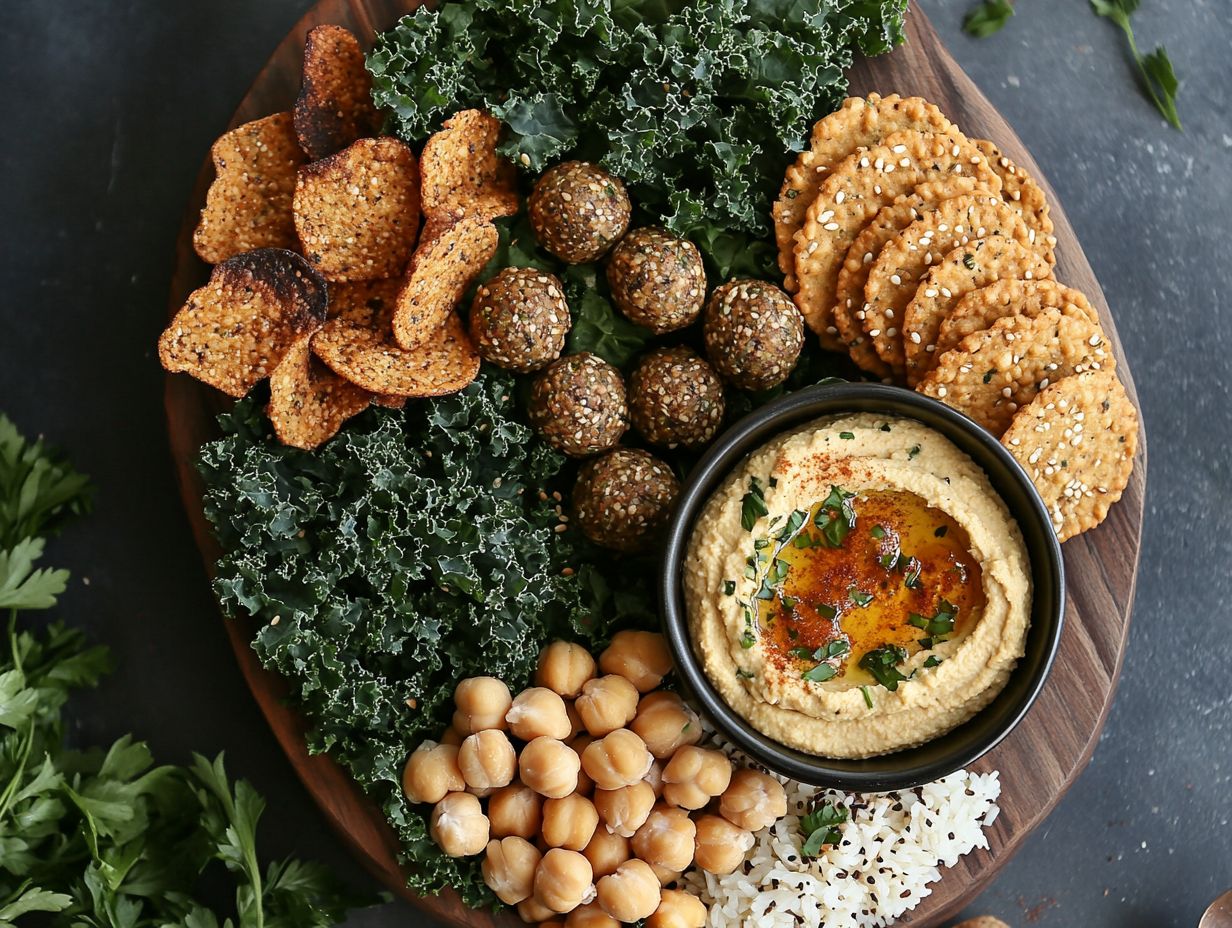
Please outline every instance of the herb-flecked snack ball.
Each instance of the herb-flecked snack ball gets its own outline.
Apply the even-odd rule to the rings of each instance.
[[[715,290],[706,308],[703,325],[706,352],[711,362],[723,377],[736,386],[750,390],[765,390],[782,383],[794,369],[803,345],[804,321],[799,310],[785,292],[771,283],[753,279],[739,279],[728,282]]]
[[[651,443],[671,449],[679,447],[698,447],[710,441],[721,426],[725,409],[723,383],[712,366],[688,347],[678,346],[653,350],[639,362],[630,377],[629,402],[632,425]]]
[[[618,448],[605,455],[587,463],[580,470],[572,499],[575,522],[589,539],[599,545],[625,552],[633,552],[649,548],[666,523],[679,492],[679,483],[667,465],[646,451],[638,449]]]
[[[536,182],[528,203],[529,217],[537,239],[544,248],[568,264],[590,263],[601,258],[627,231],[631,214],[631,204],[623,183],[598,166],[586,162],[568,161],[549,169]]]
[[[539,370],[561,355],[572,322],[561,282],[555,275],[532,268],[507,267],[478,288],[471,307],[469,324],[472,339],[481,358],[500,367],[522,373]]]
[[[675,236],[660,228],[646,227],[631,231],[616,246],[608,261],[606,272],[613,300],[620,311],[633,322],[660,334],[677,330],[689,325],[699,316],[705,301],[706,283],[705,271],[699,250],[692,242]]]
[[[530,392],[528,416],[533,427],[553,447],[573,457],[588,457],[615,446],[628,428],[628,413],[624,382],[618,370],[594,354],[583,352],[564,357],[554,362],[535,379]]]

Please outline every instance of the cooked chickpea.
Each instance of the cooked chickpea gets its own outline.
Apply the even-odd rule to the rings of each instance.
[[[636,717],[629,727],[642,738],[653,755],[660,760],[669,759],[682,746],[696,743],[702,735],[701,724],[696,714],[686,706],[677,694],[667,691],[655,691],[644,696],[638,705]]]
[[[593,837],[583,852],[591,864],[594,878],[596,879],[614,872],[622,863],[631,858],[630,843],[627,837],[609,832],[606,828],[597,828]]]
[[[565,928],[620,928],[620,923],[602,910],[596,901],[575,908],[567,915],[564,924]]]
[[[403,791],[409,801],[416,803],[438,803],[448,792],[458,792],[465,789],[465,783],[458,762],[458,750],[457,746],[425,742],[409,756],[403,770],[402,781]]]
[[[502,839],[489,841],[481,868],[485,883],[501,901],[509,905],[515,905],[530,897],[533,890],[534,873],[541,858],[539,850],[527,840],[514,836],[507,836]]]
[[[663,776],[663,764],[656,760],[652,764],[644,778],[644,782],[648,783],[654,791],[656,799],[662,799],[664,785]]]
[[[657,864],[652,864],[651,867],[661,887],[666,887],[676,882],[682,877],[682,871],[673,869]]]
[[[535,679],[536,686],[546,687],[564,697],[573,698],[579,694],[585,682],[595,675],[595,660],[585,648],[577,644],[564,641],[555,641],[542,650],[539,656]]]
[[[534,838],[540,831],[543,798],[522,783],[513,783],[494,791],[489,799],[488,810],[491,832],[494,837],[516,836],[528,839]]]
[[[599,789],[616,789],[638,782],[646,775],[653,761],[642,740],[635,734],[627,729],[619,729],[586,746],[582,756],[582,767]]]
[[[585,726],[572,701],[565,702],[567,716],[570,724],[570,733],[567,740],[571,740],[575,738],[585,730]]]
[[[566,922],[567,921],[557,918],[539,922],[537,928],[565,928]]]
[[[642,781],[634,784],[614,790],[595,790],[594,803],[599,815],[609,832],[630,838],[645,821],[655,804],[656,799],[653,788],[648,782]]]
[[[722,816],[740,828],[751,832],[755,832],[770,825],[786,814],[787,802],[784,787],[776,780],[767,774],[748,768],[740,768],[732,775],[731,782],[721,796],[719,810]]]
[[[559,799],[549,799],[544,803],[543,814],[542,835],[548,845],[578,851],[583,850],[592,838],[599,821],[599,814],[591,800],[575,793]]]
[[[704,928],[708,913],[705,904],[696,896],[684,890],[664,889],[661,894],[661,900],[657,909],[646,921],[646,928]]]
[[[493,677],[473,677],[460,681],[455,690],[454,697],[456,708],[453,718],[453,725],[460,731],[468,734],[491,729],[506,729],[505,716],[513,702],[510,692],[505,682]]]
[[[742,829],[718,815],[709,814],[700,816],[696,821],[695,864],[705,871],[718,875],[730,874],[743,863],[746,854],[754,845],[755,839],[752,833]]]
[[[520,778],[525,785],[546,798],[562,798],[576,791],[580,766],[579,757],[570,747],[559,740],[546,737],[540,737],[533,740],[523,748],[518,763]]]
[[[564,700],[556,693],[546,687],[532,687],[519,694],[513,701],[505,717],[514,736],[527,741],[543,736],[564,740],[570,736],[571,728]]]
[[[528,924],[551,924],[558,914],[536,900],[533,895],[516,906],[519,917]]]
[[[593,793],[594,787],[593,781],[586,773],[584,769],[579,768],[577,792],[583,795],[589,796]],[[569,747],[577,754],[580,762],[584,749],[596,740],[587,735],[581,735],[571,740]]]
[[[728,757],[722,752],[689,745],[678,750],[664,768],[663,774],[664,788],[663,796],[667,802],[692,810],[703,808],[712,798],[721,794],[727,789],[732,777],[732,766]]]
[[[534,898],[555,913],[564,914],[594,899],[595,889],[592,883],[592,872],[589,862],[581,853],[561,848],[551,848],[545,853],[536,870],[534,878]]]
[[[583,686],[582,691],[575,701],[575,706],[589,734],[599,737],[626,726],[636,716],[639,695],[635,686],[628,680],[621,676],[610,674],[589,680]]]
[[[653,809],[646,821],[635,834],[631,842],[635,854],[644,861],[670,871],[684,871],[692,861],[695,847],[696,827],[685,810],[661,805]]]
[[[658,687],[666,675],[672,668],[672,661],[666,641],[661,634],[647,631],[627,630],[616,633],[606,650],[600,656],[599,665],[605,674],[617,674],[626,678],[642,693],[646,693]]]
[[[655,911],[660,901],[660,885],[650,866],[642,860],[632,859],[620,865],[615,872],[599,879],[596,887],[598,903],[606,913],[621,922],[636,922],[647,917]]]
[[[459,746],[466,736],[451,725],[441,735],[440,743],[448,745]]]
[[[476,855],[484,851],[489,839],[489,823],[483,812],[478,798],[466,792],[450,792],[434,806],[430,821],[430,836],[447,856],[456,857]]]
[[[458,750],[458,763],[467,786],[477,791],[490,790],[506,786],[513,780],[517,766],[517,753],[504,732],[488,728],[467,737]]]

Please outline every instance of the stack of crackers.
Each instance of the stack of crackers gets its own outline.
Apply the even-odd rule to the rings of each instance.
[[[374,403],[398,407],[408,398],[437,396],[461,390],[475,378],[481,361],[455,309],[474,279],[495,253],[499,237],[492,220],[518,212],[515,169],[495,151],[501,123],[488,114],[473,110],[455,114],[417,155],[399,139],[381,135],[360,44],[347,29],[326,24],[312,30],[306,40],[303,87],[293,109],[242,125],[220,137],[211,150],[216,174],[192,242],[200,258],[215,266],[207,285],[193,292],[159,339],[160,360],[169,371],[185,371],[232,396],[242,397],[264,378],[270,378],[269,416],[280,441],[301,448],[315,448],[336,434],[344,421]]]
[[[1129,481],[1137,440],[1137,413],[1114,371],[1116,363],[1095,310],[1082,293],[1056,282],[1053,227],[1041,186],[988,141],[967,139],[935,106],[922,99],[874,95],[852,99],[814,126],[809,145],[789,168],[773,214],[785,286],[826,348],[847,352],[859,367],[884,381],[905,384],[954,407],[997,436],[1033,478],[1062,541],[1100,524]]]

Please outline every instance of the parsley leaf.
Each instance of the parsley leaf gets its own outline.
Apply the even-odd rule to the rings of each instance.
[[[1176,104],[1179,83],[1168,55],[1162,45],[1147,55],[1141,54],[1138,48],[1130,17],[1138,9],[1140,0],[1089,0],[1093,12],[1114,22],[1125,34],[1144,89],[1157,109],[1175,129],[1183,130]]]
[[[908,678],[898,670],[898,665],[903,663],[907,658],[906,650],[896,645],[887,644],[868,652],[860,659],[859,666],[871,674],[878,683],[891,691],[895,691],[900,683]]]
[[[963,20],[963,28],[968,34],[978,38],[984,38],[992,35],[1001,30],[1008,21],[1014,14],[1014,8],[1010,0],[984,0],[980,5],[971,10]]]
[[[816,805],[800,819],[801,834],[805,836],[801,851],[803,857],[816,857],[824,846],[838,844],[842,839],[841,825],[849,821],[849,812],[842,804],[830,799]]]
[[[822,503],[813,519],[814,523],[830,547],[839,547],[856,524],[857,518],[852,501],[856,497],[854,493],[845,491],[840,487],[832,486],[830,493]]]
[[[742,528],[746,531],[751,531],[758,520],[769,512],[764,496],[764,489],[759,479],[755,475],[749,479],[749,489],[742,498],[741,519]]]

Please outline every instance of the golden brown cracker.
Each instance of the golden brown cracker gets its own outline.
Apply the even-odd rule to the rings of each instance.
[[[947,403],[998,437],[1008,428],[1016,412],[1034,399],[1038,392],[1060,378],[1091,370],[1113,370],[1115,361],[1101,331],[1087,320],[1066,315],[1058,310],[1049,310],[1036,317],[1014,316],[998,319],[991,328],[966,337],[958,347],[941,355],[935,368],[919,383],[918,391]]]
[[[1100,325],[1097,312],[1082,292],[1050,280],[1020,280],[1004,279],[962,296],[941,323],[936,338],[936,351],[931,353],[934,359],[955,347],[967,336],[990,327],[1000,318],[1013,315],[1036,316],[1048,310],[1057,309],[1065,314],[1088,319],[1096,326]]]
[[[1001,152],[994,143],[988,140],[977,139],[972,142],[988,159],[991,166],[1003,182],[1001,194],[1004,199],[1022,214],[1027,225],[1038,237],[1042,237],[1049,248],[1055,247],[1056,241],[1048,203],[1042,188],[1026,171],[1019,167]]]
[[[945,134],[957,131],[937,107],[918,97],[882,96],[871,93],[867,98],[849,97],[838,110],[814,124],[808,146],[787,169],[784,182],[772,211],[779,254],[779,266],[784,276],[784,287],[790,294],[796,291],[795,264],[795,240],[805,221],[807,211],[831,168],[859,149],[873,147],[893,133],[908,130]]]
[[[795,254],[798,288],[794,298],[811,329],[819,334],[823,345],[834,350],[844,350],[831,316],[840,266],[858,234],[881,208],[923,183],[942,180],[954,174],[974,176],[981,188],[998,194],[1002,184],[985,159],[963,136],[903,131],[887,137],[882,145],[851,155],[830,172],[808,210],[804,226],[797,238]]]
[[[953,249],[925,273],[903,315],[902,342],[904,350],[908,385],[914,388],[931,367],[937,351],[937,336],[942,323],[954,307],[965,295],[1003,279],[1031,281],[1051,278],[1052,268],[1046,260],[1026,245],[1000,235],[993,235]]]
[[[427,228],[424,240],[414,254],[404,283],[399,293],[392,325],[397,344],[408,350],[430,341],[441,325],[457,307],[472,283],[495,253],[499,240],[497,229],[484,216],[472,215],[439,229]]]
[[[306,450],[317,448],[335,435],[345,421],[368,407],[373,395],[339,376],[313,356],[310,344],[313,335],[303,335],[295,341],[270,376],[270,401],[266,409],[276,435],[283,444]]]
[[[293,109],[294,129],[301,147],[312,160],[319,160],[339,152],[360,138],[374,135],[380,128],[380,119],[371,97],[371,79],[365,67],[364,54],[356,37],[343,26],[327,24],[315,27],[308,33],[305,44],[302,87]]]
[[[495,149],[502,129],[500,121],[484,111],[472,109],[458,112],[445,121],[441,130],[428,139],[422,151],[421,166],[424,214],[429,222],[447,223],[462,217],[488,219],[515,215],[519,206],[516,184],[516,168]]]
[[[194,250],[205,262],[218,264],[237,254],[261,248],[298,248],[292,212],[297,170],[307,159],[296,141],[290,112],[277,114],[242,125],[220,137],[210,149],[216,176],[208,190],[206,202],[193,236]]]
[[[185,372],[235,398],[243,397],[256,383],[270,375],[296,340],[318,329],[325,322],[328,300],[325,283],[300,255],[281,249],[260,249],[234,256],[215,267],[207,283],[191,294],[159,338],[159,356],[164,369]]]
[[[1138,414],[1116,374],[1109,370],[1067,376],[1048,386],[1016,414],[1001,441],[1029,474],[1046,506],[1061,542],[1099,525],[1127,486],[1133,467],[1138,435]]]

